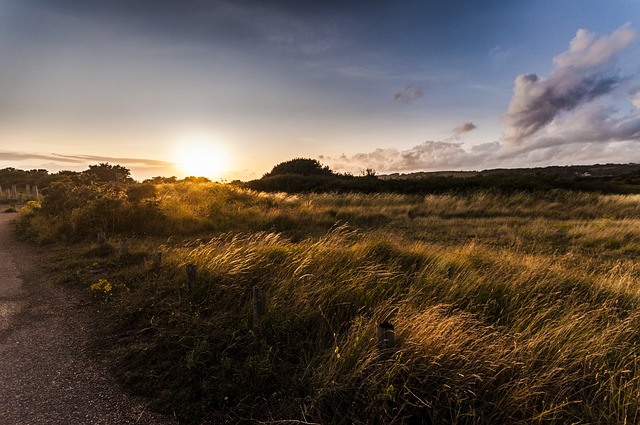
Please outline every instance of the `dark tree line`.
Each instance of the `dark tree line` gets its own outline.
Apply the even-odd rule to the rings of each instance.
[[[527,192],[546,191],[556,189],[609,193],[640,193],[640,170],[636,164],[609,166],[609,174],[599,173],[589,174],[585,169],[601,170],[605,166],[575,167],[576,171],[572,171],[572,167],[552,167],[548,170],[525,170],[492,170],[462,177],[434,175],[424,175],[418,178],[384,178],[377,176],[374,170],[369,169],[361,176],[348,175],[335,173],[315,160],[299,158],[276,165],[270,173],[265,174],[262,178],[244,183],[243,186],[255,190],[271,192],[355,192],[368,193],[385,192],[411,194],[422,194],[487,190],[505,192],[523,191]]]
[[[88,169],[80,172],[65,170],[55,173],[50,173],[45,169],[22,170],[9,167],[0,170],[0,185],[26,185],[37,186],[43,190],[55,182],[67,180],[78,180],[89,181],[97,183],[130,183],[134,182],[130,174],[130,170],[125,167],[118,165],[112,165],[108,163],[101,163],[96,165],[89,165]]]

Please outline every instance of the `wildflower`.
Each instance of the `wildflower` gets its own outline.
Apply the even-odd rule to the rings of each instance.
[[[99,279],[99,281],[95,283],[90,286],[91,291],[96,292],[102,292],[106,295],[110,294],[113,288],[112,284],[107,280],[105,279]]]

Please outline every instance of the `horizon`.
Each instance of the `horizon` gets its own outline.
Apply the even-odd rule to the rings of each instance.
[[[104,162],[125,166],[138,181],[153,177],[201,175],[212,180],[249,180],[261,177],[276,164],[298,157],[317,159],[335,171],[354,173],[369,168],[380,174],[525,168],[572,165],[640,162],[640,49],[634,16],[640,16],[640,4],[626,0],[542,1],[519,3],[497,0],[482,3],[413,0],[402,4],[345,2],[241,1],[216,0],[208,2],[164,0],[153,5],[123,1],[7,0],[0,9],[0,63],[4,72],[0,79],[0,168],[84,171],[89,165]]]
[[[588,164],[552,165],[536,167],[487,168],[483,169],[467,170],[459,170],[419,171],[404,173],[379,173],[374,169],[366,170],[360,170],[360,173],[356,174],[348,172],[340,172],[330,169],[329,170],[334,176],[349,175],[356,177],[368,177],[374,176],[380,178],[386,177],[403,176],[409,177],[422,174],[473,173],[481,174],[499,171],[504,171],[508,172],[528,170],[542,170],[558,168],[582,168],[605,167],[627,167],[640,165],[639,163],[631,162],[625,163],[596,163]],[[131,174],[131,179],[135,182],[139,183],[157,178],[162,179],[176,179],[177,181],[189,179],[199,179],[204,178],[214,183],[226,184],[234,182],[221,178],[219,179],[214,179],[201,175],[187,175],[180,177],[173,175],[159,175],[140,179]],[[79,171],[67,170],[52,171],[45,169],[23,169],[11,167],[0,168],[0,172],[11,168],[26,173],[44,170],[50,175],[68,172],[80,174],[90,172],[90,167],[88,166],[84,169]],[[121,164],[112,163],[89,164],[95,166],[101,165],[122,167]],[[253,180],[258,180],[264,177],[264,175],[258,178],[249,180],[236,180],[244,183]],[[297,160],[306,160],[312,158],[295,158],[285,162],[289,162]],[[126,170],[131,171],[131,170],[124,166]],[[325,166],[321,162],[320,166]],[[370,170],[373,174],[368,174]],[[274,167],[281,164],[275,164]]]

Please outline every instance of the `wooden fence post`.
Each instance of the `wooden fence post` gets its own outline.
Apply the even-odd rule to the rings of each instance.
[[[12,199],[13,199],[17,200],[18,196],[17,190],[17,186],[16,185],[12,185]]]
[[[185,265],[186,275],[186,288],[187,290],[191,290],[196,284],[197,280],[197,265],[192,263]]]
[[[155,252],[152,255],[153,268],[158,268],[161,266],[162,258],[162,253],[160,252]]]
[[[257,326],[263,318],[266,312],[266,302],[265,289],[257,286],[254,286],[252,290],[253,319],[253,327]]]
[[[128,255],[128,248],[126,243],[126,239],[120,239],[119,242],[119,254],[120,256],[124,256]]]
[[[33,193],[34,199],[37,201],[39,201],[39,194],[38,187],[36,186],[34,186],[32,191]]]
[[[98,232],[97,237],[97,243],[102,246],[106,245],[106,236],[105,232]]]
[[[378,326],[377,331],[377,336],[378,344],[379,348],[385,350],[394,348],[395,343],[394,340],[394,327],[390,322],[385,321]]]

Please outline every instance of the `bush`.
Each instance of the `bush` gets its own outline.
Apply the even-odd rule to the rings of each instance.
[[[98,233],[139,235],[151,233],[160,233],[165,224],[165,218],[160,209],[159,203],[155,198],[155,187],[147,184],[132,184],[126,187],[109,183],[95,184],[81,177],[53,183],[45,193],[41,206],[37,208],[29,207],[21,218],[19,226],[22,234],[26,237],[44,242],[60,239],[78,240],[92,238]],[[47,228],[47,223],[56,223]]]

